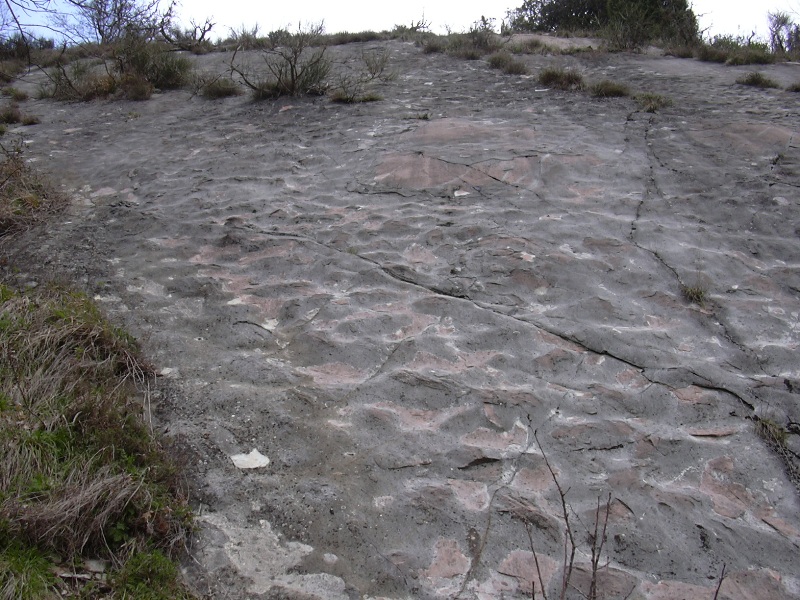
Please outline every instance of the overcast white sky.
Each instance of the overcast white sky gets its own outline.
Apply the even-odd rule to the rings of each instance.
[[[430,22],[434,31],[443,32],[446,25],[454,31],[461,31],[483,16],[497,19],[498,26],[508,9],[521,5],[522,1],[504,0],[409,0],[376,2],[372,0],[297,0],[266,2],[258,0],[183,0],[179,12],[185,23],[191,18],[202,21],[207,17],[213,17],[215,36],[226,37],[231,29],[258,24],[263,33],[284,27],[296,28],[298,21],[305,23],[324,20],[326,32],[377,30],[391,29],[395,24],[407,25],[422,18]],[[710,34],[725,33],[747,35],[754,30],[764,37],[766,33],[766,12],[779,9],[792,13],[796,21],[800,21],[800,0],[692,0],[693,8],[700,18],[701,28],[709,28]]]

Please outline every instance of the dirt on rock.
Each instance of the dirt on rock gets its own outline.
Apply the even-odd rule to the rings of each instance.
[[[600,597],[640,599],[713,598],[725,564],[719,600],[800,598],[800,516],[796,472],[798,429],[788,435],[783,460],[755,432],[754,421],[800,424],[800,94],[739,86],[734,80],[751,70],[664,56],[598,53],[522,57],[532,75],[509,77],[481,62],[425,53],[412,43],[393,41],[333,47],[337,61],[354,61],[364,49],[387,47],[397,79],[376,85],[381,102],[341,106],[323,98],[253,102],[246,96],[210,101],[183,91],[159,93],[147,102],[108,101],[74,104],[29,99],[23,107],[42,123],[10,132],[24,138],[26,156],[64,186],[74,199],[68,214],[16,241],[11,263],[32,266],[16,276],[22,282],[52,274],[78,282],[141,340],[162,376],[154,410],[159,427],[188,446],[187,473],[200,524],[186,573],[199,592],[215,598],[527,598],[544,583],[553,597],[561,590],[565,526],[557,481],[565,493],[577,551],[572,584],[587,596],[592,577],[590,538],[599,501],[612,497],[599,581]],[[589,82],[609,79],[672,99],[671,107],[645,113],[633,98],[596,99],[586,92],[564,92],[540,86],[535,75],[548,66],[576,67]],[[784,86],[800,81],[800,64],[759,67]],[[242,470],[230,457],[255,450],[270,460],[267,466]],[[227,54],[196,57],[202,68],[224,72]],[[40,73],[22,79],[33,90]]]

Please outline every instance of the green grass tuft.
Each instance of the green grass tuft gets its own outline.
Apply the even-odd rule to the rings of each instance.
[[[703,306],[707,298],[708,291],[703,286],[693,286],[683,285],[681,290],[684,298],[689,302]]]
[[[546,86],[563,90],[579,90],[583,88],[583,79],[580,73],[571,69],[547,68],[540,72],[538,79],[539,83]]]
[[[592,85],[590,89],[593,96],[601,98],[618,97],[630,96],[630,91],[627,86],[608,80],[604,80]]]

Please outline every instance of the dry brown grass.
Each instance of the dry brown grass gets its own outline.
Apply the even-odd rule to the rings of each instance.
[[[27,229],[47,216],[56,212],[65,206],[65,198],[50,186],[25,163],[20,143],[5,145],[0,144],[0,239],[5,235]]]

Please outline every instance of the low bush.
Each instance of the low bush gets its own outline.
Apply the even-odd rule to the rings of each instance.
[[[590,89],[592,95],[599,98],[618,97],[622,97],[631,95],[628,87],[622,84],[608,80],[603,80],[592,85]]]
[[[136,74],[144,78],[156,88],[168,90],[184,88],[189,82],[193,67],[191,60],[185,56],[156,47],[152,50],[147,63],[142,70],[137,70]]]
[[[442,38],[437,36],[435,37],[430,37],[423,41],[422,44],[423,52],[427,54],[440,53],[444,53],[447,49],[447,42]]]
[[[413,40],[416,43],[422,43],[433,34],[430,33],[430,22],[426,20],[423,13],[422,18],[416,21],[412,21],[408,26],[399,24],[394,26],[388,33],[389,39],[399,39],[403,41]]]
[[[118,80],[102,67],[92,64],[88,59],[72,62],[68,67],[59,62],[48,74],[49,82],[40,89],[40,97],[47,97],[62,101],[88,101],[100,98],[105,98],[117,92],[119,85]]]
[[[670,45],[665,48],[665,55],[686,59],[693,58],[696,51],[694,45],[683,44],[678,45]]]
[[[490,67],[501,70],[507,67],[514,59],[509,53],[505,52],[499,52],[491,55],[486,59]]]
[[[386,39],[386,35],[373,31],[364,31],[355,33],[345,32],[340,32],[333,34],[327,34],[320,36],[319,43],[322,45],[332,46],[374,41],[378,41]]]
[[[230,62],[230,68],[251,91],[255,100],[262,100],[281,96],[320,95],[326,94],[328,87],[327,79],[333,65],[326,55],[327,46],[319,45],[319,39],[324,30],[320,23],[302,28],[282,41],[282,45],[272,48],[262,50],[262,58],[268,75],[265,76],[251,69],[249,65],[237,59],[239,51],[234,52]]]
[[[583,88],[583,79],[580,73],[572,69],[548,68],[540,72],[538,79],[539,83],[546,86],[563,90],[579,90]]]
[[[388,70],[390,54],[386,49],[375,50],[363,52],[361,57],[363,67],[360,71],[343,65],[342,69],[337,75],[331,96],[331,100],[338,103],[358,103],[378,101],[384,99],[378,94],[368,89],[372,82],[393,80],[397,75],[393,72]]]
[[[518,43],[510,44],[506,46],[507,51],[513,54],[538,54],[542,55],[553,54],[561,54],[561,51],[557,48],[548,45],[538,39],[533,38],[523,43]]]
[[[759,72],[749,72],[736,80],[736,83],[749,86],[763,88],[778,88],[780,87],[778,83]]]
[[[501,38],[494,31],[494,20],[481,17],[481,19],[473,24],[468,31],[461,33],[450,33],[445,36],[427,36],[419,42],[422,46],[425,53],[445,52],[456,57],[468,60],[477,60],[485,56],[499,51],[503,45]]]
[[[154,90],[153,84],[144,77],[140,75],[132,74],[127,74],[122,77],[120,84],[120,89],[126,99],[137,101],[144,101],[150,99]]]
[[[763,64],[769,64],[775,62],[775,57],[770,51],[766,44],[741,37],[726,35],[724,36],[715,36],[710,42],[701,44],[696,47],[694,55],[700,61],[723,63],[730,65]]]

